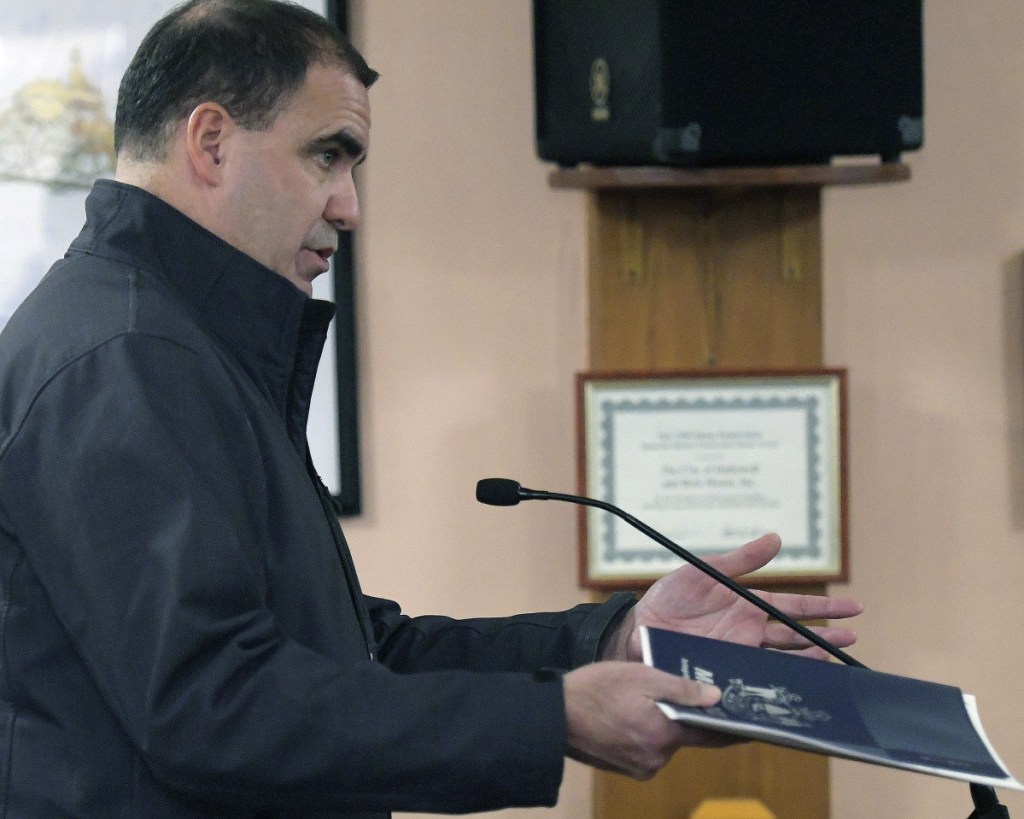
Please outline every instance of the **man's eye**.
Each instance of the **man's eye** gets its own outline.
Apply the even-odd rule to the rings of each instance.
[[[329,168],[336,163],[340,155],[338,151],[332,150],[325,150],[317,153],[317,158],[321,165],[326,168]]]

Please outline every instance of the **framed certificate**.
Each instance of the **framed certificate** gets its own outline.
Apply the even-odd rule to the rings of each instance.
[[[649,374],[581,373],[577,375],[580,492],[624,509],[688,551],[702,557],[725,552],[769,532],[779,533],[783,544],[780,554],[768,565],[748,578],[760,585],[846,581],[848,566],[845,532],[845,369],[739,372],[709,371]],[[580,520],[580,577],[583,587],[607,589],[642,587],[681,565],[683,561],[607,511],[583,507]]]

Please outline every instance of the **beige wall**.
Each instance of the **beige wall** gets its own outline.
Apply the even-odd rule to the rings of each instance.
[[[397,597],[410,613],[494,614],[570,605],[586,597],[576,586],[574,512],[557,505],[536,504],[505,510],[481,507],[472,500],[477,478],[510,475],[531,486],[568,490],[575,486],[571,375],[585,365],[583,195],[550,190],[533,146],[530,3],[471,0],[362,1],[356,10],[357,38],[383,77],[371,94],[374,120],[370,160],[361,173],[366,219],[359,237],[365,515],[345,524],[367,591]],[[914,179],[899,186],[829,190],[824,205],[826,364],[849,367],[852,580],[847,590],[867,603],[855,655],[874,668],[955,684],[978,695],[989,734],[1011,768],[1024,778],[1024,733],[1020,732],[1024,564],[1024,5],[1018,0],[926,0],[926,147],[908,157]],[[966,785],[838,761],[832,767],[836,818],[966,816],[970,809]],[[555,817],[589,815],[589,772],[570,764]],[[1024,798],[1003,794],[1010,811],[1024,815]]]
[[[1024,4],[1017,0],[927,0],[925,7],[926,95],[925,148],[908,159],[914,172],[910,183],[886,190],[829,191],[824,212],[826,359],[851,368],[850,432],[853,574],[850,590],[867,604],[857,657],[875,668],[954,684],[977,695],[989,735],[1016,776],[1024,778],[1024,734],[1021,730],[1024,658],[1024,232]],[[964,786],[842,762],[833,764],[835,817],[900,816],[962,816]],[[1024,797],[1005,795],[1012,815],[1024,815]]]

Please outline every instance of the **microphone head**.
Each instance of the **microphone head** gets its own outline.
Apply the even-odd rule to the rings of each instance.
[[[517,505],[521,499],[521,487],[519,483],[511,479],[499,478],[488,478],[478,481],[476,491],[476,499],[480,502],[488,505],[501,506],[510,506]]]

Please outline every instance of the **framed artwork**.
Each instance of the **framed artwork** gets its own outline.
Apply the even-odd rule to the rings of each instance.
[[[829,582],[847,580],[845,461],[845,369],[781,371],[702,371],[667,373],[578,373],[577,400],[580,493],[622,508],[692,554],[703,557],[725,552],[771,531],[780,534],[783,549],[771,563],[748,578],[759,585]],[[580,510],[580,577],[582,586],[602,589],[643,587],[684,562],[609,512],[589,508]]]
[[[95,179],[114,174],[113,119],[119,80],[141,39],[156,20],[176,4],[175,0],[138,0],[129,11],[121,0],[97,0],[58,4],[16,4],[5,10],[3,42],[0,54],[0,328],[79,232],[84,220],[84,201]],[[338,311],[322,361],[310,410],[308,434],[313,460],[344,516],[361,512],[357,384],[354,246],[351,235],[343,233],[331,272],[316,281],[314,295],[336,302]],[[300,0],[301,4],[336,21],[345,31],[348,17],[346,0]]]

